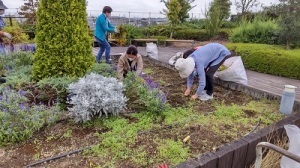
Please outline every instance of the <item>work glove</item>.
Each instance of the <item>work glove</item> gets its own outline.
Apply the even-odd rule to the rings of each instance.
[[[6,32],[4,32],[3,35],[9,39],[12,39],[12,35]]]

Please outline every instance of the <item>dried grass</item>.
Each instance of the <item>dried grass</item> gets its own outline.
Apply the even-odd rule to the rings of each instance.
[[[270,150],[266,148],[264,148],[263,151],[263,158],[261,168],[280,168],[280,161],[282,156],[281,154],[276,152],[272,150]],[[271,143],[277,146],[287,150],[288,137],[285,133],[281,136],[275,136],[267,137],[267,142]],[[254,168],[254,164],[250,167],[253,168]]]

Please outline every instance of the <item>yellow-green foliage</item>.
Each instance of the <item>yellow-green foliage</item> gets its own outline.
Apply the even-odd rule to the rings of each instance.
[[[259,72],[271,74],[273,75],[286,77],[291,78],[300,79],[300,49],[294,50],[286,50],[281,47],[263,44],[250,44],[234,43],[226,44],[227,48],[236,52],[236,54],[242,56],[243,62],[246,68],[252,70]]]
[[[11,42],[14,43],[14,44],[17,43],[23,43],[28,41],[29,40],[29,36],[27,34],[23,33],[23,30],[19,25],[15,19],[13,19],[12,22],[12,26],[10,26],[9,21],[10,20],[5,20],[7,26],[2,30],[4,31],[11,34],[13,37],[12,41]],[[5,38],[4,37],[4,42],[7,43],[8,43],[11,41],[9,40]]]
[[[88,22],[87,24],[86,1],[84,0],[41,0],[39,4],[39,9],[37,15],[37,32],[36,36],[37,48],[36,54],[34,60],[33,73],[34,79],[40,79],[55,76],[83,76],[89,68],[93,67],[94,59],[92,52],[91,44],[92,40],[89,35]]]

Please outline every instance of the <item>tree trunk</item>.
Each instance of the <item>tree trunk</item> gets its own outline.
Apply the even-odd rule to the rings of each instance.
[[[290,40],[288,38],[286,41],[286,49],[290,49]]]

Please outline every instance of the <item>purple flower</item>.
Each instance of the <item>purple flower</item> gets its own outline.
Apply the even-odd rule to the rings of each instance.
[[[10,103],[10,100],[8,95],[5,95],[5,101],[8,103]]]
[[[25,103],[23,102],[19,104],[19,108],[22,110],[23,110],[27,107],[25,107]]]
[[[20,89],[18,92],[19,95],[24,96],[26,95],[26,92]]]

